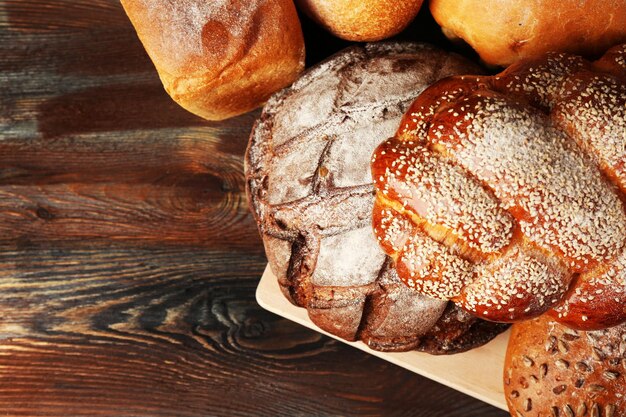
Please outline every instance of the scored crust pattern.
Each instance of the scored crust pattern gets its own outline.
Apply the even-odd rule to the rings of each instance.
[[[414,98],[431,83],[445,76],[477,71],[461,58],[426,45],[389,43],[380,43],[349,48],[310,70],[291,86],[270,99],[252,133],[246,157],[246,175],[248,196],[263,239],[270,266],[286,296],[296,305],[307,308],[311,320],[324,330],[348,340],[363,340],[372,348],[386,351],[419,349],[435,353],[446,353],[463,350],[482,344],[504,329],[476,319],[446,301],[432,299],[412,292],[399,280],[388,259],[378,246],[371,228],[371,216],[374,200],[374,190],[369,168],[371,153],[378,144],[396,130],[403,113]]]
[[[531,318],[551,309],[557,320],[578,329],[601,329],[626,321],[626,215],[624,208],[626,181],[626,45],[615,47],[594,64],[569,54],[551,54],[535,60],[515,64],[499,75],[488,77],[450,77],[431,86],[410,106],[395,137],[383,142],[373,153],[372,172],[378,193],[373,215],[375,232],[382,248],[394,259],[400,278],[418,292],[442,299],[451,299],[472,313],[493,321],[516,321]]]

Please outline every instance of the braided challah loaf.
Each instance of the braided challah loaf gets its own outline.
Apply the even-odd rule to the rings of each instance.
[[[506,322],[532,318],[550,309],[558,321],[578,329],[600,329],[626,321],[626,214],[624,208],[626,185],[626,44],[614,48],[594,64],[574,55],[554,54],[533,61],[516,64],[496,77],[452,77],[438,82],[422,93],[405,114],[396,136],[382,143],[374,152],[371,169],[378,193],[373,216],[374,229],[383,250],[393,258],[401,280],[423,294],[450,300],[484,319]]]

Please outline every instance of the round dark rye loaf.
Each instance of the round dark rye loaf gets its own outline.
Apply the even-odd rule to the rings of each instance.
[[[403,113],[414,98],[431,83],[446,76],[478,70],[458,56],[422,44],[380,43],[346,49],[305,73],[299,80],[270,99],[252,133],[246,157],[246,175],[249,199],[261,233],[270,265],[284,293],[294,304],[307,308],[311,320],[324,330],[348,340],[362,340],[374,349],[392,351],[419,349],[434,353],[449,353],[466,350],[486,342],[503,330],[503,326],[487,324],[468,315],[447,302],[419,296],[400,282],[389,260],[376,243],[370,224],[374,198],[369,166],[372,151],[383,140],[393,134]]]

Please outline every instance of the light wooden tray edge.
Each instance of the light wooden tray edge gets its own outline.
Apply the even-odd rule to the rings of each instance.
[[[276,278],[273,274],[268,265],[265,270],[257,288],[256,295],[257,301],[262,308],[361,350],[464,393],[503,410],[508,410],[504,398],[502,378],[504,358],[509,334],[508,330],[484,346],[461,354],[442,356],[434,356],[419,352],[385,353],[372,350],[362,342],[349,342],[337,337],[318,328],[309,318],[305,309],[294,306],[285,298],[280,289]]]

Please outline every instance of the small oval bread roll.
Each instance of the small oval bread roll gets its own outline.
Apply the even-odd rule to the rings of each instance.
[[[299,7],[309,16],[323,26],[334,35],[347,40],[356,41],[375,41],[390,37],[402,31],[416,16],[421,6],[423,0],[396,1],[392,0],[372,0],[368,1],[354,0],[296,0]]]
[[[122,4],[148,54],[155,65],[166,90],[176,102],[189,111],[209,120],[219,120],[245,113],[263,104],[272,93],[291,83],[304,68],[304,42],[298,17],[292,0],[121,0]]]
[[[473,47],[484,61],[490,64],[506,66],[523,58],[533,57],[551,51],[575,53],[585,55],[599,55],[610,47],[626,40],[626,0],[565,0],[561,1],[541,0],[431,0],[430,9],[435,19],[442,27],[445,34],[450,38],[461,38]]]

